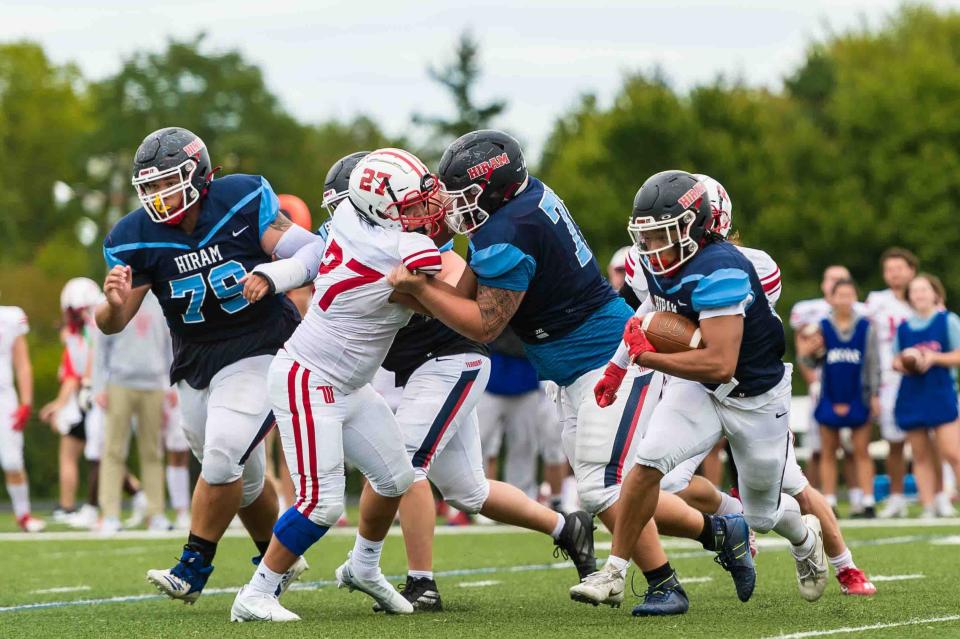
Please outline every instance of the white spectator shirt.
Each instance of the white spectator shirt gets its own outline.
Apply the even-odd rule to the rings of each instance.
[[[913,314],[912,310],[906,301],[898,299],[891,289],[871,292],[866,299],[867,314],[871,321],[876,335],[879,350],[883,384],[892,383],[898,383],[900,376],[892,367],[895,354],[893,348],[898,326]]]
[[[28,333],[29,329],[27,318],[24,312],[21,308],[13,306],[0,306],[0,396],[15,394],[14,383],[13,358],[13,345],[17,338]]]

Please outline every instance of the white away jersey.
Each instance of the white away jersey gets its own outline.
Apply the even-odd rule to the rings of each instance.
[[[889,381],[893,382],[899,379],[899,374],[892,368],[894,357],[893,346],[899,324],[903,322],[913,314],[912,310],[906,301],[898,299],[891,289],[871,292],[867,297],[866,303],[867,313],[872,323],[877,338],[880,355],[880,363],[884,382]]]
[[[829,316],[831,312],[830,304],[823,298],[802,300],[795,303],[791,310],[790,317],[790,326],[795,331],[799,330],[808,325],[819,323],[821,320]],[[854,304],[854,313],[861,316],[868,316],[868,311],[867,306],[859,301]]]
[[[326,250],[317,277],[314,281],[315,292],[311,302],[312,307],[285,346],[288,352],[303,365],[340,391],[350,392],[370,382],[383,361],[399,329],[408,323],[413,312],[406,307],[388,301],[394,290],[385,277],[399,265],[431,275],[439,274],[442,264],[439,250],[429,238],[423,235],[386,229],[362,220],[348,201],[343,201],[336,210],[328,238]]]
[[[13,363],[12,359],[13,345],[16,338],[29,332],[26,314],[19,307],[9,306],[0,306],[0,395],[14,393],[13,380]]]
[[[759,277],[764,292],[771,306],[775,307],[782,291],[780,270],[776,263],[770,255],[762,250],[739,246],[736,247],[752,263]],[[639,270],[643,268],[639,261],[639,256],[635,246],[631,246],[627,254],[625,264],[626,275],[625,280],[626,284],[632,287],[637,297],[641,302],[648,297],[648,287],[646,279]]]

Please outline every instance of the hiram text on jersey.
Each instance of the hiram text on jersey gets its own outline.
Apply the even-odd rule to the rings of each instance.
[[[179,273],[184,273],[198,269],[219,262],[223,260],[220,250],[219,245],[214,245],[210,247],[202,248],[195,252],[186,253],[173,258]]]

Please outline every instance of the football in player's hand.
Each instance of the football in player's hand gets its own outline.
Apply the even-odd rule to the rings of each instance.
[[[704,347],[700,330],[696,323],[679,314],[663,311],[654,311],[644,315],[642,324],[642,328],[650,343],[661,353],[673,353],[689,351]]]
[[[907,374],[922,374],[922,364],[923,354],[918,348],[909,347],[900,352],[901,363],[904,370]]]

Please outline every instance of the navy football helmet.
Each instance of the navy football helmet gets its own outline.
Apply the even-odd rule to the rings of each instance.
[[[203,196],[213,175],[210,158],[204,142],[196,135],[186,129],[178,127],[166,127],[150,133],[139,146],[134,157],[132,183],[145,210],[154,222],[168,224],[178,224],[186,211]],[[174,208],[168,207],[164,200],[181,193],[180,205]]]

